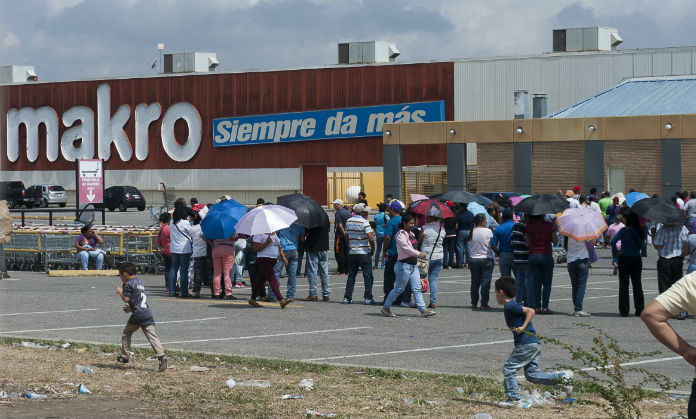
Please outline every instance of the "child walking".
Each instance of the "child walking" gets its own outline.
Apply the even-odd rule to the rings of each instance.
[[[541,352],[541,344],[537,336],[531,320],[535,313],[534,309],[526,307],[521,303],[515,301],[516,289],[516,283],[513,277],[505,276],[498,279],[495,283],[495,292],[497,303],[504,306],[504,315],[506,323],[513,333],[514,339],[514,349],[503,366],[504,378],[504,384],[507,400],[499,402],[497,406],[507,408],[522,407],[523,402],[519,394],[516,373],[522,367],[526,378],[530,383],[545,385],[558,385],[563,387],[566,392],[572,391],[572,387],[568,385],[573,376],[572,371],[563,371],[555,373],[541,373],[538,368],[538,362]]]
[[[131,336],[137,329],[141,328],[147,339],[150,343],[159,361],[159,371],[164,372],[167,367],[167,358],[160,342],[155,333],[155,323],[153,315],[147,302],[147,297],[144,286],[136,276],[136,265],[130,262],[122,262],[118,268],[123,287],[116,287],[116,293],[128,304],[123,307],[123,312],[132,313],[122,333],[122,347],[121,354],[117,358],[118,362],[126,364],[129,362],[130,352]]]

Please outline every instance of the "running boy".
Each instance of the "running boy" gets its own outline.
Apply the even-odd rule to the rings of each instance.
[[[570,371],[563,371],[556,373],[543,373],[538,371],[538,362],[541,351],[541,345],[531,321],[535,313],[534,309],[526,307],[521,303],[515,301],[516,289],[516,283],[514,278],[505,276],[498,279],[495,283],[495,293],[498,304],[503,305],[506,324],[513,333],[515,347],[503,367],[504,377],[504,383],[507,400],[499,402],[498,406],[507,408],[522,407],[522,400],[519,394],[516,374],[519,369],[524,368],[526,380],[534,384],[553,385],[562,385],[567,393],[573,390],[568,384],[574,374]]]
[[[122,338],[122,349],[121,354],[117,358],[118,362],[126,364],[129,363],[131,338],[132,334],[140,327],[150,343],[158,358],[159,362],[159,371],[164,372],[167,367],[167,359],[160,342],[155,333],[155,323],[153,315],[147,302],[147,297],[144,286],[136,276],[136,265],[130,262],[122,262],[118,268],[120,278],[124,285],[123,288],[116,286],[116,293],[128,304],[123,307],[123,311],[127,313],[132,313],[123,331]]]

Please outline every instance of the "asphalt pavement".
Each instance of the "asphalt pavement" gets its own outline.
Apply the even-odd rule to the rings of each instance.
[[[277,304],[267,304],[262,308],[251,308],[247,302],[251,287],[233,289],[239,301],[223,301],[206,298],[195,300],[165,297],[163,275],[142,275],[141,279],[147,288],[148,299],[157,321],[156,330],[165,348],[278,358],[345,365],[385,367],[448,373],[461,373],[483,375],[502,375],[502,366],[513,346],[511,333],[506,331],[503,315],[491,291],[489,304],[495,308],[487,312],[470,309],[470,274],[465,268],[441,271],[438,294],[437,316],[421,319],[416,309],[393,307],[396,318],[385,318],[380,313],[380,306],[367,306],[361,303],[364,289],[362,275],[359,273],[351,306],[342,304],[346,275],[331,275],[331,302],[300,302],[308,293],[307,278],[298,278],[297,300],[282,311]],[[127,316],[121,310],[122,304],[114,289],[121,283],[117,277],[51,278],[42,273],[10,272],[11,278],[0,281],[0,335],[118,344]],[[593,317],[577,318],[572,316],[571,287],[565,264],[555,266],[550,307],[556,314],[535,316],[533,321],[538,333],[574,345],[587,347],[592,342],[593,332],[576,324],[582,322],[601,329],[617,339],[622,348],[644,352],[661,350],[662,354],[639,359],[637,366],[678,379],[692,379],[695,370],[679,357],[664,348],[654,340],[637,316],[623,318],[618,315],[618,278],[612,275],[609,250],[598,249],[600,260],[593,266],[588,283],[584,307]],[[560,348],[547,344],[543,348],[540,364],[542,369],[553,369],[556,364],[580,365]],[[647,305],[657,294],[655,251],[651,249],[643,270],[643,284]],[[687,320],[670,322],[687,341],[696,342],[694,319],[691,315]],[[376,300],[382,300],[383,270],[376,270],[373,291]],[[136,333],[134,343],[148,346],[143,336]],[[281,289],[284,293],[287,278],[282,278]],[[494,279],[500,276],[496,265]],[[330,257],[332,272],[336,266]]]

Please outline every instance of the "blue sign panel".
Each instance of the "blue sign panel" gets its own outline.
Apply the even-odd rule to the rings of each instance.
[[[215,147],[301,141],[326,139],[381,136],[384,123],[431,122],[444,120],[444,101],[405,103],[400,104],[303,112],[249,116],[233,118],[213,118],[213,142]]]

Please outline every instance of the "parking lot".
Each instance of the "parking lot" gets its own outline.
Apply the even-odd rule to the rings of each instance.
[[[359,274],[352,305],[341,304],[347,276],[331,275],[331,302],[302,302],[308,291],[307,278],[298,278],[297,300],[282,311],[277,304],[265,304],[263,308],[255,309],[247,304],[251,288],[233,289],[239,301],[173,299],[165,296],[163,276],[142,276],[157,323],[157,332],[166,349],[176,349],[300,360],[335,364],[397,368],[445,373],[501,374],[501,366],[513,346],[511,333],[499,330],[505,327],[503,316],[491,293],[492,312],[483,312],[469,308],[469,270],[443,270],[440,277],[437,316],[422,319],[414,309],[394,307],[397,318],[386,318],[379,314],[379,306],[360,305],[363,290],[362,278]],[[117,277],[51,278],[42,273],[11,272],[11,278],[0,281],[0,335],[118,344],[127,316],[121,311],[122,303],[113,290],[121,283]],[[621,318],[618,314],[618,279],[611,275],[609,250],[599,250],[600,259],[592,269],[584,305],[592,317],[581,320],[616,337],[624,349],[646,352],[663,348],[652,338],[638,317]],[[539,333],[575,345],[589,345],[592,335],[588,330],[576,325],[580,320],[572,316],[570,285],[565,265],[556,265],[550,307],[556,314],[534,317],[534,324]],[[637,360],[639,366],[678,379],[693,378],[693,369],[675,354],[664,351],[661,355]],[[654,250],[647,259],[643,272],[646,302],[651,301],[657,294]],[[551,345],[544,345],[541,368],[551,368],[557,364],[572,364],[567,353]],[[673,327],[688,340],[696,341],[692,317],[684,321],[672,321]],[[375,273],[374,295],[377,300],[382,298],[383,270]],[[137,334],[134,343],[147,345],[143,335]]]

